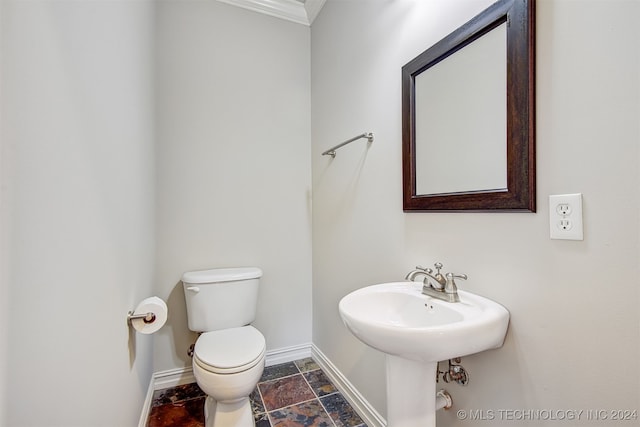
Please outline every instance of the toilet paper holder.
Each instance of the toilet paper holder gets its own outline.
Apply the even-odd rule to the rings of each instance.
[[[135,319],[143,319],[143,322],[149,324],[149,323],[153,323],[156,319],[156,315],[155,314],[151,312],[138,314],[134,314],[134,311],[129,311],[127,317],[127,321],[129,325],[131,325],[131,321]]]

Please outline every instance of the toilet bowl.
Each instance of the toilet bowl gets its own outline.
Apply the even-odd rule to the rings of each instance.
[[[217,402],[231,402],[243,398],[249,399],[249,395],[256,387],[264,369],[265,351],[265,342],[264,337],[254,326],[245,326],[238,328],[227,329],[201,334],[196,343],[193,354],[193,373],[200,388]]]
[[[258,278],[263,274],[259,268],[226,268],[184,273],[183,280],[189,325],[189,329],[200,333],[194,347],[192,366],[194,376],[198,385],[207,395],[205,406],[205,427],[254,427],[255,423],[249,397],[255,388],[264,370],[266,345],[264,335],[249,323],[254,320],[257,301]]]
[[[253,392],[263,372],[265,360],[265,340],[262,334],[252,326],[242,327],[204,333],[196,341],[193,360],[193,372],[199,386],[208,396],[205,405],[206,427],[254,426],[254,420],[249,399],[249,395]]]

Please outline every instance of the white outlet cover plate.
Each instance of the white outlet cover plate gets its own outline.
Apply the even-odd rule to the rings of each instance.
[[[550,239],[576,240],[584,240],[583,231],[582,198],[582,193],[573,193],[575,194],[550,195],[549,198]]]

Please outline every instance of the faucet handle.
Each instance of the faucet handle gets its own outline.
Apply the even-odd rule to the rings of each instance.
[[[445,292],[450,293],[457,293],[457,287],[454,279],[458,279],[467,280],[467,277],[468,278],[466,274],[461,274],[447,273],[446,276]]]
[[[436,289],[441,290],[445,287],[446,281],[445,277],[442,274],[440,270],[442,269],[443,265],[442,263],[438,262],[437,261],[434,265],[437,271],[435,275],[431,278],[435,279],[435,283],[433,285]]]
[[[434,271],[430,268],[425,268],[421,266],[416,266],[416,269],[426,272],[430,274]]]

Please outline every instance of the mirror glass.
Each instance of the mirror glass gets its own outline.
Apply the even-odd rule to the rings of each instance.
[[[402,68],[403,190],[405,211],[456,211],[467,210],[490,211],[535,211],[535,113],[534,69],[535,65],[534,0],[499,0],[468,22],[426,50]]]
[[[506,98],[506,24],[502,24],[419,75],[415,79],[415,122],[416,194],[434,194],[489,190],[507,190]]]

